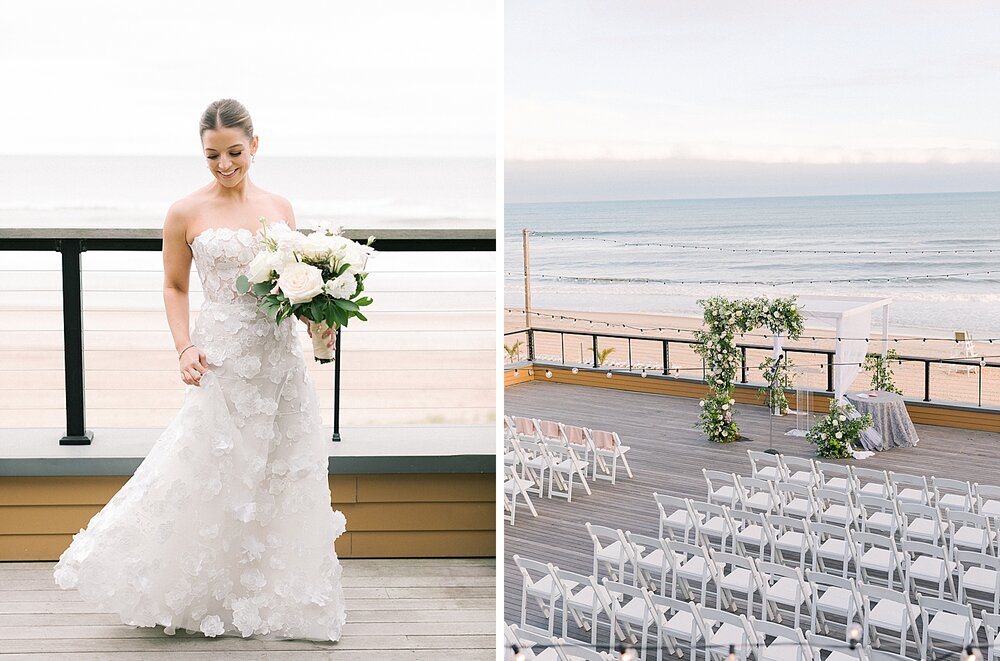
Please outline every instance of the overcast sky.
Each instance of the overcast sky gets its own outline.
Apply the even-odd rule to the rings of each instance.
[[[616,193],[594,189],[594,183],[611,177],[620,180],[616,188],[641,197],[685,197],[683,171],[716,173],[711,184],[698,187],[697,196],[746,195],[748,171],[759,176],[751,189],[763,195],[784,193],[782,183],[789,175],[801,181],[794,194],[849,192],[858,178],[877,192],[929,192],[938,182],[948,190],[979,190],[997,174],[1000,154],[1000,4],[983,2],[940,3],[923,0],[814,2],[672,1],[507,0],[505,7],[505,143],[507,200],[595,199]],[[633,169],[645,172],[645,181],[627,176]],[[622,161],[650,160],[642,167]],[[550,177],[556,190],[545,191]]]
[[[68,1],[4,2],[0,31],[0,153],[188,154],[200,148],[197,129],[202,110],[216,98],[235,97],[249,108],[264,148],[272,155],[455,156],[493,157],[495,153],[498,25],[496,4],[491,0],[381,0],[370,2],[193,2]]]

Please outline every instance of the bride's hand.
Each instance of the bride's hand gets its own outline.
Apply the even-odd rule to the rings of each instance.
[[[206,355],[199,347],[195,346],[186,350],[179,359],[180,363],[179,367],[182,380],[185,384],[191,385],[200,386],[200,381],[204,373],[208,371],[209,367]]]
[[[328,329],[323,335],[322,337],[328,337],[330,338],[327,342],[328,347],[333,347],[335,343],[335,336],[333,333],[334,329]],[[308,334],[311,339],[312,336],[311,329],[310,320],[302,316],[297,316],[301,321],[306,324]]]

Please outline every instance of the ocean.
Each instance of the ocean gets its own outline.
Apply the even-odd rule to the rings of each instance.
[[[955,329],[969,330],[973,338],[1000,337],[1000,193],[921,194],[506,204],[504,224],[505,307],[523,307],[522,228],[531,230],[532,307],[579,311],[620,311],[702,316],[696,300],[713,295],[741,298],[753,296],[834,295],[890,297],[889,332],[951,337]],[[658,282],[623,282],[606,278],[648,278]],[[873,329],[881,329],[881,317],[873,316]]]

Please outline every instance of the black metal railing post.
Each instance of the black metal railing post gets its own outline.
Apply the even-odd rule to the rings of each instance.
[[[931,402],[930,395],[930,361],[924,361],[924,397],[923,401],[927,402]]]
[[[333,425],[332,442],[340,442],[341,440],[339,425],[340,408],[341,376],[341,329],[338,325],[335,334],[334,363],[334,382],[333,405]]]
[[[834,353],[827,353],[827,392],[834,392]]]
[[[93,439],[93,431],[85,429],[85,389],[82,314],[81,253],[87,248],[83,239],[63,239],[58,242],[58,249],[61,253],[62,261],[62,280],[65,387],[66,415],[66,434],[59,440],[60,445],[90,445]]]
[[[526,329],[527,341],[527,357],[529,361],[535,360],[535,341],[534,330],[530,328]]]
[[[593,364],[593,367],[596,368],[599,366],[598,361],[598,337],[595,333],[592,337]]]
[[[663,375],[669,375],[669,368],[670,364],[669,359],[669,341],[665,339],[662,342]]]
[[[741,347],[741,383],[748,383],[747,366],[747,347]]]

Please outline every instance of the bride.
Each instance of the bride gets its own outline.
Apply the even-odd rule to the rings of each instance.
[[[203,150],[214,181],[170,206],[163,228],[164,305],[178,355],[178,371],[186,387],[182,406],[130,479],[76,536],[57,562],[53,575],[60,588],[76,588],[85,601],[118,614],[125,625],[163,628],[170,636],[179,628],[206,636],[235,635],[265,639],[339,640],[346,617],[339,562],[333,542],[346,528],[343,513],[332,510],[328,476],[328,456],[315,389],[302,357],[295,322],[287,318],[278,325],[257,308],[253,295],[237,293],[234,283],[261,246],[261,216],[268,227],[279,223],[296,228],[289,201],[254,185],[248,176],[258,144],[248,112],[238,101],[223,98],[206,108],[200,127]],[[188,287],[192,259],[202,282],[205,299],[190,335]]]

